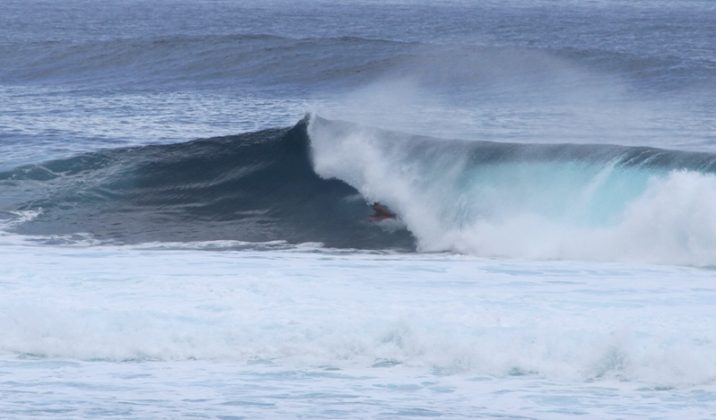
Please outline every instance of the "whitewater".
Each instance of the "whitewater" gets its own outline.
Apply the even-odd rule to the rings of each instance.
[[[492,2],[397,0],[386,1],[184,1],[6,0],[0,12],[0,418],[84,418],[713,418],[716,408],[716,96],[716,5],[707,1]],[[370,221],[374,201],[389,207],[396,219]]]

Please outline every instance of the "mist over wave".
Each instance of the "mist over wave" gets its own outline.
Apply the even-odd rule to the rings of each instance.
[[[0,182],[6,192],[1,203],[3,212],[36,211],[38,216],[14,227],[20,233],[38,235],[88,234],[99,240],[123,243],[152,242],[231,241],[254,242],[318,243],[335,248],[390,249],[457,252],[489,257],[618,260],[709,266],[716,264],[716,155],[643,147],[577,144],[525,144],[443,139],[412,135],[313,116],[292,127],[175,144],[110,149],[0,172]],[[368,220],[372,201],[382,202],[397,213],[400,222],[373,223]]]
[[[438,140],[382,131],[349,124],[337,124],[315,117],[309,126],[315,169],[323,178],[344,180],[371,201],[381,201],[396,210],[416,238],[418,249],[424,251],[454,251],[486,256],[526,258],[624,260],[703,265],[716,265],[716,156],[704,153],[689,153],[646,148],[603,145],[538,145]]]
[[[219,418],[414,418],[426,416],[504,418],[711,418],[716,410],[716,330],[713,318],[716,290],[716,1],[629,0],[566,1],[542,0],[157,0],[4,0],[0,2],[0,413],[2,418],[172,418],[193,416]],[[372,215],[374,200],[389,208]]]

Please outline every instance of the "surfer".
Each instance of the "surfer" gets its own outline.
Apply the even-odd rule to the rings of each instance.
[[[370,205],[374,213],[368,217],[370,221],[376,222],[388,219],[395,219],[396,215],[386,206],[378,202],[374,202]]]

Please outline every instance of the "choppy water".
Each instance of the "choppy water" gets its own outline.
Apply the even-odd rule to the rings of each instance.
[[[708,1],[487,2],[357,1],[336,4],[320,1],[7,1],[0,5],[0,411],[9,418],[146,417],[151,418],[364,417],[707,418],[716,410],[716,327],[713,323],[716,255],[716,4]],[[368,221],[370,201],[387,203],[400,219],[377,224]]]
[[[628,265],[486,260],[463,256],[344,253],[317,251],[237,251],[179,250],[177,245],[126,247],[40,247],[5,238],[2,248],[5,277],[0,309],[3,332],[0,390],[3,412],[14,417],[37,415],[68,417],[101,415],[127,417],[198,416],[295,417],[493,416],[566,418],[579,414],[594,416],[708,417],[716,403],[713,329],[711,324],[714,294],[713,273],[707,270]]]

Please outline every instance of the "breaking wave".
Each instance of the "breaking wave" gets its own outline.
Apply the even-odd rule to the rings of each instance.
[[[0,184],[5,192],[0,207],[5,213],[43,210],[36,218],[14,226],[19,233],[41,235],[88,233],[99,240],[123,243],[217,241],[320,243],[331,248],[414,250],[432,252],[446,251],[507,258],[622,260],[708,266],[716,265],[716,154],[683,152],[644,147],[571,144],[526,144],[447,140],[391,132],[312,116],[291,127],[176,144],[113,149],[17,168],[0,174]],[[383,202],[399,215],[400,222],[373,223],[368,220],[371,201]]]
[[[609,145],[543,144],[514,144],[467,141],[446,141],[383,131],[314,118],[309,129],[316,172],[328,179],[340,179],[357,189],[367,200],[383,202],[395,210],[415,237],[419,251],[454,251],[491,257],[620,260],[697,265],[716,265],[716,156],[709,153],[688,153],[644,147],[628,147]]]
[[[21,233],[39,235],[70,235],[78,232],[89,233],[98,240],[126,243],[162,241],[174,242],[236,240],[260,243],[279,240],[291,243],[320,242],[329,247],[352,248],[412,248],[412,239],[406,231],[388,232],[368,222],[370,211],[355,189],[340,180],[323,180],[311,169],[305,119],[292,128],[272,129],[234,136],[207,139],[175,144],[111,149],[19,168],[0,174],[0,184],[6,193],[0,205],[6,211],[43,210],[38,217],[15,228]]]

